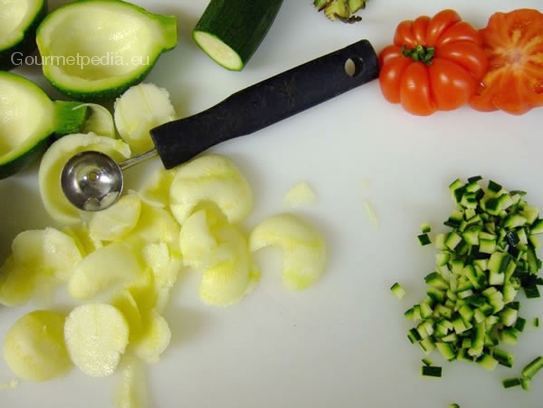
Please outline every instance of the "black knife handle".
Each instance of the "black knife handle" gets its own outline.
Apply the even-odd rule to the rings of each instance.
[[[215,145],[233,138],[250,134],[346,92],[377,78],[379,74],[379,67],[376,54],[369,40],[361,40],[351,45],[293,68],[235,93],[216,105],[202,112],[189,117],[166,123],[151,130],[151,136],[165,168],[169,169],[187,161]],[[353,72],[347,72],[346,65],[351,60],[354,67]]]

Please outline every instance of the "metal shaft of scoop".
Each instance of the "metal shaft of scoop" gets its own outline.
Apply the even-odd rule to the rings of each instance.
[[[191,159],[213,146],[236,137],[248,135],[317,105],[377,78],[379,74],[377,54],[368,40],[361,40],[346,47],[293,68],[235,93],[218,104],[198,114],[161,125],[150,131],[155,149],[119,165],[105,154],[95,153],[91,157],[83,152],[68,162],[62,173],[62,188],[68,200],[78,208],[88,211],[96,211],[104,209],[116,202],[123,189],[122,171],[157,153],[165,168],[170,169]]]

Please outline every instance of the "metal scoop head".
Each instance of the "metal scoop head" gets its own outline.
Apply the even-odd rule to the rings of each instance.
[[[87,211],[99,211],[111,206],[119,199],[123,189],[123,177],[122,170],[118,163],[107,155],[97,151],[86,151],[75,155],[66,163],[61,174],[61,187],[66,197],[73,205],[82,210]]]

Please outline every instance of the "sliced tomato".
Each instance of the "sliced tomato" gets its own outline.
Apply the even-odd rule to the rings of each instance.
[[[489,59],[489,68],[480,85],[475,95],[471,97],[469,103],[475,109],[481,111],[490,111],[501,110],[514,115],[521,115],[536,107],[543,106],[543,13],[534,9],[517,9],[507,13],[499,12],[493,14],[490,18],[486,27],[480,31],[483,41],[483,47]]]

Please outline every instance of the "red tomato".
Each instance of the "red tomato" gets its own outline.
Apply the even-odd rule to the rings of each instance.
[[[511,114],[519,115],[527,112],[535,107],[543,106],[543,14],[537,10],[529,9],[518,9],[507,13],[498,12],[492,15],[489,20],[486,28],[480,30],[484,43],[484,48],[489,58],[489,71],[483,78],[476,94],[470,100],[470,105],[480,111],[487,111],[502,110]]]
[[[471,96],[474,95],[482,78],[488,69],[488,59],[484,50],[482,36],[477,30],[467,23],[453,10],[443,10],[433,17],[421,16],[414,20],[404,21],[397,26],[392,45],[386,47],[378,54],[381,68],[379,79],[381,90],[386,100],[393,103],[400,103],[406,111],[416,115],[429,115],[437,111],[447,111],[456,109],[466,104]]]

